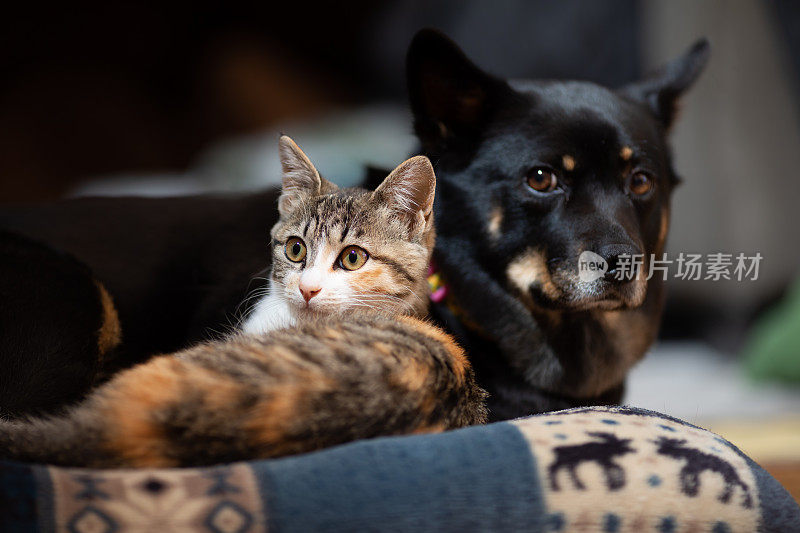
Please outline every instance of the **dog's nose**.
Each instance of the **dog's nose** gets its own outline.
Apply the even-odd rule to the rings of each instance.
[[[608,268],[604,277],[607,281],[622,282],[630,281],[636,278],[639,268],[641,268],[642,260],[641,252],[637,247],[627,244],[611,244],[600,247],[598,254],[606,261]]]
[[[321,288],[317,285],[312,286],[308,285],[305,285],[301,283],[299,289],[307,304],[310,300],[310,299],[317,295],[321,292]]]

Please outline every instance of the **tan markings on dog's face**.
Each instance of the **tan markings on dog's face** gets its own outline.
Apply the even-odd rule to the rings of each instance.
[[[668,232],[669,226],[669,216],[668,211],[665,207],[661,213],[661,218],[659,231],[658,242],[657,248],[659,253],[663,250],[663,247],[665,243]]]
[[[501,206],[494,206],[491,211],[489,216],[488,231],[490,235],[494,238],[499,238],[504,215]]]
[[[562,162],[563,168],[567,171],[573,171],[576,166],[576,162],[574,158],[572,156],[568,155],[564,155],[562,158]]]
[[[554,283],[547,268],[546,260],[544,255],[541,251],[532,249],[525,252],[512,261],[509,265],[506,272],[507,277],[514,287],[518,289],[524,296],[529,296],[530,287],[533,285],[540,287],[543,293],[550,298],[557,299],[560,292]]]
[[[620,158],[624,161],[628,161],[632,158],[633,152],[632,148],[628,146],[624,146],[620,151]]]
[[[643,261],[642,267],[638,269],[636,276],[631,283],[632,290],[627,300],[627,304],[631,307],[635,308],[642,305],[646,297],[648,282],[647,278],[648,276],[650,262],[648,257],[646,256]]]

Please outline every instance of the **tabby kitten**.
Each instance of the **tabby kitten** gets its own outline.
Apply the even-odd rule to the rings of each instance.
[[[272,268],[268,296],[257,303],[241,328],[246,333],[262,333],[322,316],[344,315],[355,309],[377,309],[387,313],[423,316],[427,313],[427,292],[426,270],[433,249],[434,237],[432,210],[435,188],[435,178],[427,158],[420,156],[410,159],[396,168],[373,193],[360,189],[341,189],[320,175],[311,162],[292,140],[285,136],[278,142],[284,174],[282,195],[279,200],[280,219],[271,231],[273,246]]]
[[[279,141],[285,178],[279,204],[281,219],[272,231],[275,252],[271,293],[249,318],[245,331],[271,331],[267,334],[242,334],[159,357],[119,374],[62,416],[20,421],[0,421],[0,458],[73,466],[104,467],[167,467],[205,465],[306,452],[358,439],[377,436],[440,431],[486,421],[485,392],[477,386],[468,359],[449,335],[412,315],[425,313],[424,271],[433,247],[434,233],[431,213],[435,183],[432,167],[425,157],[411,158],[392,172],[375,192],[339,188],[322,179],[300,149],[286,136]],[[279,329],[282,322],[296,325]]]

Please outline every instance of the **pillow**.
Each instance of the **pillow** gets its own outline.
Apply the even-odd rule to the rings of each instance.
[[[439,434],[384,438],[357,442],[306,455],[194,469],[139,470],[85,470],[0,462],[0,516],[11,531],[62,530],[82,532],[195,530],[229,532],[260,531],[601,531],[708,532],[800,531],[800,509],[779,483],[731,444],[712,433],[667,416],[640,409],[621,407],[593,407],[562,411]]]

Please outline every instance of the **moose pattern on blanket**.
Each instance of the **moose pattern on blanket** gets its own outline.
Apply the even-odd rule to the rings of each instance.
[[[415,531],[460,532],[468,531],[722,533],[800,533],[800,507],[779,482],[723,438],[679,420],[643,409],[619,407],[590,407],[537,415],[526,418],[432,434],[367,439],[304,455],[199,468],[104,470],[67,468],[0,461],[0,531],[57,531],[87,533],[142,531],[276,532],[283,531]]]
[[[671,418],[624,407],[598,407],[573,409],[514,421],[529,443],[536,460],[551,531],[585,530],[596,531],[712,531],[716,532],[755,531],[758,525],[758,493],[753,473],[741,453],[726,441],[712,433]]]

